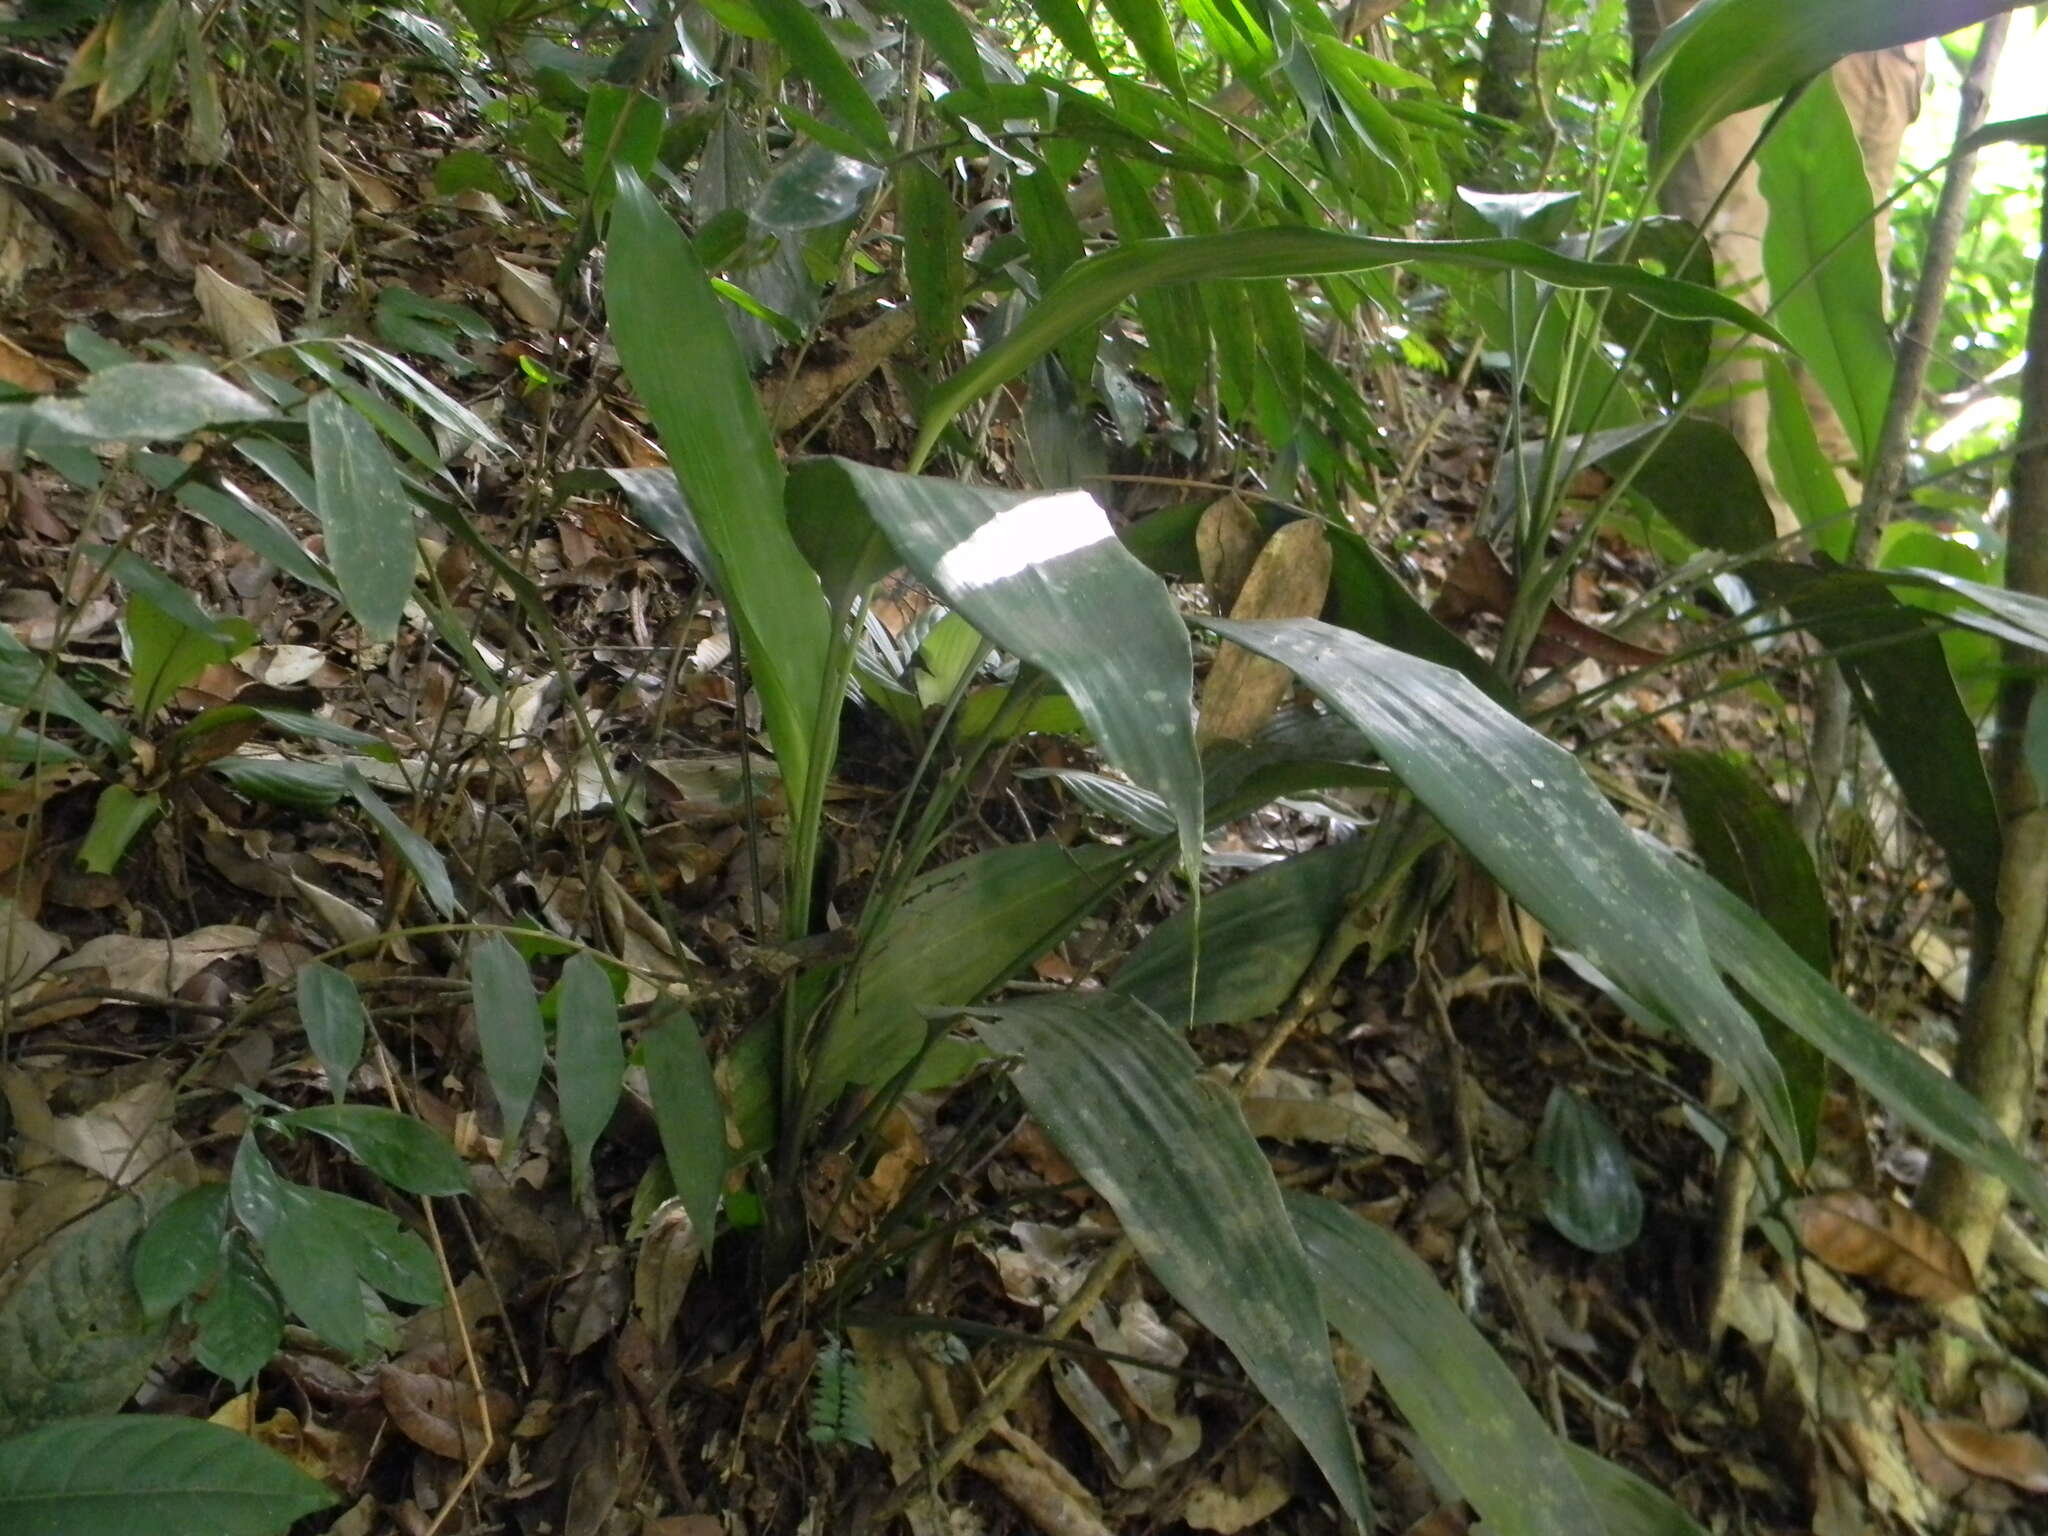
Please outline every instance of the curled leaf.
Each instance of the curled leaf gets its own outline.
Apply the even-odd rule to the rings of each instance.
[[[1840,1273],[1868,1278],[1906,1297],[1942,1304],[1971,1294],[1977,1289],[1966,1258],[1948,1234],[1901,1204],[1849,1190],[1837,1190],[1803,1200],[1796,1207],[1795,1222],[1801,1243],[1818,1259]]]

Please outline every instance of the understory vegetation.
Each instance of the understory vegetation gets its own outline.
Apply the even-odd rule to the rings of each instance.
[[[2048,1202],[2034,1115],[2048,983],[2048,347],[2036,117],[2002,110],[2048,38],[2000,0],[1187,0],[219,0],[15,0],[0,35],[0,1534],[704,1536],[828,1532],[2001,1533],[2048,1522]]]

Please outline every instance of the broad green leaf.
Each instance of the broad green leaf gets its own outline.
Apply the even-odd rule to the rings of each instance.
[[[216,706],[197,715],[169,738],[174,749],[205,737],[210,732],[257,720],[289,735],[356,748],[364,754],[387,763],[399,762],[398,752],[382,738],[303,711],[257,705],[233,704]]]
[[[723,591],[723,583],[715,552],[711,548],[683,496],[674,471],[665,468],[643,469],[612,468],[606,472],[625,494],[634,516],[654,533],[665,539],[715,587]]]
[[[32,403],[0,405],[0,443],[46,449],[117,442],[135,443],[184,439],[209,428],[274,420],[276,412],[266,403],[209,369],[182,363],[121,363],[90,374],[76,396],[42,398]]]
[[[1174,96],[1184,96],[1186,92],[1171,23],[1160,0],[1103,0],[1103,6],[1132,44],[1153,80]]]
[[[1667,166],[1708,127],[1728,115],[1773,101],[1851,54],[1876,51],[1957,31],[2022,5],[2022,0],[1745,0],[1706,0],[1666,29],[1644,64],[1644,79],[1660,84],[1656,162]]]
[[[1761,917],[1710,876],[1666,855],[1665,864],[1688,892],[1714,960],[1748,996],[1838,1064],[1884,1106],[1936,1144],[2009,1185],[2037,1214],[2048,1218],[2048,1181],[2027,1157],[2013,1147],[1973,1096],[1857,1009],[1781,940]]]
[[[1325,1312],[1344,1340],[1373,1365],[1375,1375],[1425,1446],[1484,1521],[1501,1536],[1560,1536],[1604,1529],[1562,1446],[1499,1355],[1443,1290],[1427,1266],[1393,1234],[1322,1197],[1290,1191],[1286,1208],[1313,1270]]]
[[[985,82],[984,67],[971,31],[951,0],[896,0],[896,6],[961,86],[976,87]]]
[[[0,703],[18,711],[25,721],[47,714],[78,725],[97,742],[116,751],[126,751],[130,736],[61,678],[54,657],[35,652],[18,640],[5,626],[0,626]]]
[[[80,755],[68,745],[19,726],[0,729],[0,762],[45,765],[77,761]]]
[[[1747,577],[1756,588],[1783,603],[1789,615],[1836,656],[1858,712],[1912,812],[1947,856],[1956,882],[1982,911],[1995,911],[2003,833],[1972,719],[1960,699],[1939,635],[1940,618],[1897,601],[1882,575],[1848,569],[1822,573],[1798,565],[1750,566]]]
[[[857,135],[878,164],[886,161],[892,153],[892,139],[887,121],[804,0],[753,0],[753,5],[798,73],[812,86],[843,126]]]
[[[323,1340],[351,1359],[362,1356],[368,1343],[369,1321],[360,1282],[346,1242],[337,1230],[319,1218],[306,1203],[290,1202],[266,1236],[259,1239],[266,1272],[275,1284],[286,1307]]]
[[[312,460],[328,562],[351,612],[371,640],[393,642],[413,587],[416,560],[413,505],[396,467],[376,430],[353,405],[335,391],[323,391],[307,405]]]
[[[1130,861],[1120,850],[1096,846],[1070,849],[1048,841],[994,847],[916,878],[847,982],[846,991],[815,1056],[813,1103],[830,1103],[846,1083],[886,1084],[919,1054],[929,1035],[922,1009],[961,1005],[978,1000],[1063,939],[1125,877]]]
[[[114,1411],[132,1395],[157,1357],[165,1332],[163,1320],[145,1314],[130,1277],[134,1242],[169,1191],[146,1196],[120,1194],[79,1213],[77,1204],[56,1216],[75,1215],[14,1261],[0,1278],[0,1437],[66,1416]]]
[[[211,761],[206,767],[246,795],[264,802],[302,810],[329,810],[349,793],[343,766],[331,763],[301,762],[266,756],[238,756]]]
[[[445,863],[437,850],[390,807],[353,765],[344,764],[341,769],[342,781],[353,798],[393,848],[442,918],[452,918],[460,909]]]
[[[1786,1159],[1797,1161],[1798,1138],[1784,1079],[1753,1018],[1719,980],[1682,887],[1643,848],[1568,752],[1528,728],[1455,673],[1314,620],[1243,623],[1208,620],[1207,627],[1289,667],[1369,740],[1408,789],[1483,868],[1540,921],[1558,943],[1585,953],[1602,972],[1726,1066],[1756,1102],[1764,1126]]]
[[[640,1041],[639,1054],[647,1079],[651,1107],[671,1179],[708,1262],[713,1247],[717,1217],[728,1161],[724,1107],[695,1019],[680,1006],[665,1009]]]
[[[1199,918],[1199,972],[1194,908],[1183,908],[1153,930],[1117,971],[1110,990],[1141,1002],[1164,1019],[1201,1025],[1247,1023],[1273,1014],[1283,1006],[1356,895],[1371,865],[1372,840],[1358,838],[1288,858],[1205,896]]]
[[[335,1232],[358,1278],[395,1300],[421,1305],[437,1304],[444,1299],[441,1273],[431,1248],[389,1212],[365,1202],[326,1191],[291,1187],[290,1200],[310,1212],[310,1218]]]
[[[470,1192],[468,1172],[452,1146],[441,1135],[419,1119],[384,1106],[336,1104],[293,1111],[276,1117],[279,1127],[308,1130],[335,1143],[389,1183],[412,1194],[449,1196]]]
[[[1552,1226],[1579,1247],[1596,1254],[1614,1253],[1634,1242],[1643,1226],[1643,1199],[1625,1148],[1604,1116],[1594,1106],[1560,1084],[1552,1087],[1535,1146],[1536,1163],[1549,1176],[1543,1199],[1544,1213]]]
[[[1833,948],[1828,904],[1813,859],[1787,812],[1748,769],[1728,756],[1701,751],[1678,751],[1667,756],[1673,787],[1695,851],[1710,874],[1746,901],[1820,976],[1832,976]],[[1818,1122],[1826,1087],[1825,1061],[1816,1050],[1765,1016],[1765,1035],[1785,1074],[1807,1155],[1817,1150]]]
[[[1081,262],[1050,290],[1007,335],[933,392],[928,402],[912,465],[923,465],[944,428],[965,405],[1011,379],[1078,330],[1093,326],[1129,297],[1165,283],[1316,276],[1402,265],[1521,272],[1566,289],[1610,289],[1632,296],[1658,312],[1678,318],[1719,320],[1770,341],[1783,342],[1774,328],[1725,295],[1626,265],[1580,261],[1523,240],[1410,241],[1356,236],[1315,229],[1271,228],[1131,243]]]
[[[1778,536],[1774,515],[1751,460],[1726,427],[1703,419],[1682,416],[1570,438],[1557,445],[1560,465],[1579,470],[1597,467],[1616,479],[1627,478],[1630,493],[1655,510],[1697,546],[1733,553],[1747,553],[1774,543]],[[1550,443],[1537,439],[1518,448],[1524,473],[1504,472],[1496,478],[1496,498],[1506,507],[1518,506],[1523,483],[1534,484]]]
[[[1567,1443],[1564,1448],[1582,1487],[1600,1513],[1599,1529],[1606,1536],[1707,1536],[1707,1532],[1665,1493],[1632,1472],[1580,1446]]]
[[[1854,531],[1850,504],[1839,475],[1820,444],[1811,409],[1786,357],[1773,353],[1761,359],[1769,405],[1768,454],[1776,488],[1802,528],[1808,530],[1815,547],[1838,561],[1846,561]]]
[[[1198,290],[1188,285],[1172,285],[1138,295],[1135,301],[1145,332],[1145,343],[1160,380],[1165,384],[1176,410],[1191,414],[1206,377],[1208,353],[1208,322]],[[1131,240],[1166,237],[1170,231],[1154,202],[1152,185],[1123,158],[1110,156],[1102,158],[1102,175],[1108,203],[1120,239]]]
[[[583,126],[582,170],[584,187],[601,206],[611,192],[611,165],[626,165],[643,176],[652,174],[660,152],[666,121],[666,104],[645,93],[601,80],[590,89]]]
[[[577,953],[563,965],[557,1008],[556,1071],[559,1109],[570,1152],[572,1184],[579,1197],[589,1190],[592,1150],[613,1117],[623,1089],[625,1054],[621,1039],[617,997],[603,965],[588,953]]]
[[[842,478],[848,500],[858,499],[912,570],[992,642],[1052,676],[1072,699],[1105,757],[1137,782],[1163,795],[1176,812],[1184,863],[1192,872],[1200,867],[1201,768],[1194,746],[1191,648],[1167,590],[1119,544],[1103,510],[1083,492],[1036,495],[983,489],[948,480],[899,474],[835,458],[817,474]]]
[[[1323,1471],[1346,1514],[1362,1529],[1374,1528],[1371,1506],[1329,1349],[1328,1334],[1314,1279],[1263,1153],[1225,1089],[1201,1076],[1201,1064],[1177,1029],[1129,998],[1097,995],[1055,995],[977,1014],[977,1031],[989,1047],[1017,1059],[1014,1080],[1026,1105],[1061,1151],[1114,1211],[1140,1256],[1178,1301],[1225,1344]]]
[[[1775,321],[1825,392],[1859,454],[1855,470],[1867,474],[1881,434],[1896,364],[1885,314],[1885,279],[1878,263],[1872,195],[1857,134],[1829,78],[1817,79],[1782,119],[1758,155],[1761,188],[1771,207],[1763,245]]]
[[[627,374],[647,406],[696,523],[719,564],[718,573],[794,806],[809,803],[813,775],[826,773],[834,755],[838,711],[820,707],[825,695],[830,622],[814,576],[790,536],[783,505],[783,473],[752,383],[719,303],[687,243],[637,176],[623,169],[610,223],[605,291],[612,334]],[[802,12],[801,0],[780,0]]]
[[[821,228],[848,220],[856,214],[883,174],[875,167],[816,143],[802,147],[783,159],[761,190],[752,210],[754,220],[764,227],[786,235]]]
[[[478,367],[456,344],[457,335],[479,340],[494,338],[494,333],[481,317],[467,307],[429,298],[401,285],[392,284],[379,290],[372,320],[379,338],[394,349],[421,354],[433,358],[459,377],[475,373]]]
[[[199,1420],[161,1414],[63,1420],[0,1443],[0,1527],[13,1536],[128,1536],[143,1524],[153,1536],[281,1536],[297,1519],[337,1502],[329,1489],[251,1437]]]
[[[200,1364],[239,1388],[243,1386],[271,1361],[281,1347],[285,1318],[282,1304],[245,1237],[237,1232],[229,1238],[225,1265],[213,1289],[192,1313],[198,1331],[193,1350]]]
[[[129,595],[123,621],[131,669],[131,695],[138,720],[146,722],[183,687],[210,666],[228,661],[255,642],[255,631],[241,619],[209,621],[205,628],[195,627],[166,611],[148,597],[138,592]]]
[[[507,1158],[514,1154],[546,1061],[544,1025],[526,961],[502,934],[492,934],[474,945],[469,957],[476,1026],[486,1073],[501,1109],[503,1145]]]
[[[153,1319],[165,1316],[179,1303],[208,1285],[221,1270],[227,1215],[228,1190],[225,1184],[200,1185],[177,1196],[152,1223],[135,1244],[131,1278],[145,1314]]]
[[[94,818],[78,850],[80,867],[91,874],[110,875],[139,834],[161,813],[161,796],[155,792],[138,794],[123,784],[113,783],[102,790],[95,804]]]
[[[966,277],[958,217],[944,180],[919,160],[900,165],[895,175],[898,227],[904,245],[903,262],[905,282],[920,331],[927,348],[945,344],[960,330]],[[929,0],[951,14],[951,0]]]

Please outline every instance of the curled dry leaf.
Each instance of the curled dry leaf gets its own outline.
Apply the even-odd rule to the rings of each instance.
[[[473,1384],[384,1364],[375,1372],[379,1395],[395,1426],[410,1440],[431,1453],[453,1461],[468,1462],[484,1448],[486,1415],[494,1433],[493,1455],[502,1454],[506,1447],[503,1432],[516,1414],[510,1396],[492,1388],[480,1402]]]
[[[1957,1419],[1929,1420],[1924,1426],[1928,1435],[1955,1464],[1980,1476],[1999,1479],[2031,1493],[2048,1494],[2048,1446],[2036,1435],[2020,1431],[1995,1431],[1973,1421]]]
[[[1798,1203],[1794,1217],[1801,1242],[1814,1257],[1838,1272],[1870,1279],[1902,1295],[1939,1304],[1973,1294],[1976,1288],[1967,1260],[1948,1234],[1902,1205],[1843,1189],[1808,1198]]]

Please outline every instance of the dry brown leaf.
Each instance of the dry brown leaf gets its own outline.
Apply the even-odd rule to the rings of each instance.
[[[57,976],[73,977],[80,972],[103,971],[109,988],[168,999],[174,997],[194,976],[216,961],[252,953],[260,937],[254,929],[240,925],[218,923],[169,940],[112,933],[90,940],[53,968]]]
[[[1801,1242],[1813,1256],[1840,1273],[1868,1278],[1904,1296],[1936,1303],[1949,1302],[1974,1293],[1976,1287],[1966,1259],[1947,1233],[1895,1201],[1877,1199],[1856,1191],[1839,1190],[1799,1201],[1794,1218]]]
[[[1233,493],[1209,505],[1196,525],[1196,544],[1200,571],[1217,613],[1228,615],[1234,607],[1259,553],[1263,535],[1256,518],[1240,497]]]
[[[171,1120],[176,1096],[168,1082],[150,1080],[102,1102],[81,1114],[59,1117],[50,1126],[49,1145],[64,1158],[115,1183],[131,1186],[157,1170],[177,1147]]]
[[[1480,612],[1503,618],[1512,610],[1518,594],[1515,580],[1486,539],[1474,536],[1446,574],[1443,589],[1430,612],[1449,623]],[[1553,602],[1542,619],[1539,640],[1530,653],[1531,662],[1538,665],[1564,665],[1582,657],[1624,669],[1643,668],[1667,659],[1664,653],[1629,643],[1584,622]]]
[[[473,1384],[387,1365],[379,1366],[375,1374],[379,1395],[395,1426],[409,1439],[431,1453],[459,1463],[471,1460],[484,1448],[485,1414],[497,1433],[492,1454],[501,1456],[507,1445],[503,1432],[515,1415],[512,1400],[502,1391],[490,1390],[480,1403]]]
[[[5,897],[0,897],[0,988],[11,991],[29,981],[62,954],[62,940],[33,920]]]
[[[498,262],[497,292],[514,315],[531,330],[551,334],[559,327],[562,311],[560,296],[545,276],[499,257]]]
[[[1270,1472],[1261,1471],[1248,1488],[1238,1493],[1213,1480],[1197,1483],[1187,1496],[1180,1517],[1192,1529],[1228,1536],[1257,1527],[1285,1506],[1293,1495],[1287,1484]]]
[[[194,293],[207,322],[231,357],[237,358],[282,345],[281,328],[271,304],[203,263],[194,271]]]
[[[1312,618],[1320,613],[1328,594],[1333,556],[1321,523],[1304,517],[1279,529],[1261,550],[1229,614],[1233,620]],[[1262,727],[1293,686],[1293,672],[1284,665],[1228,642],[1220,647],[1203,686],[1197,736],[1200,743],[1247,740]]]
[[[9,338],[0,335],[0,381],[19,389],[37,393],[46,393],[57,389],[60,381],[42,362]]]
[[[1995,1431],[1973,1421],[1955,1419],[1926,1421],[1926,1433],[1955,1464],[1980,1476],[1995,1478],[2032,1493],[2048,1493],[2048,1445],[2031,1433],[2019,1431]]]
[[[1040,1449],[1025,1442],[1016,1449],[1000,1450],[970,1459],[969,1466],[993,1483],[1043,1536],[1112,1536],[1092,1497],[1073,1475]],[[1012,1435],[1012,1444],[1017,1444],[1023,1437]]]
[[[1973,1480],[1970,1474],[1956,1464],[1938,1445],[1917,1416],[1901,1406],[1898,1413],[1902,1442],[1915,1473],[1927,1487],[1944,1500],[1953,1500],[1968,1488]]]
[[[657,1208],[651,1217],[635,1263],[633,1279],[633,1309],[656,1343],[665,1342],[680,1310],[690,1282],[701,1257],[702,1247],[680,1199],[670,1199]]]

